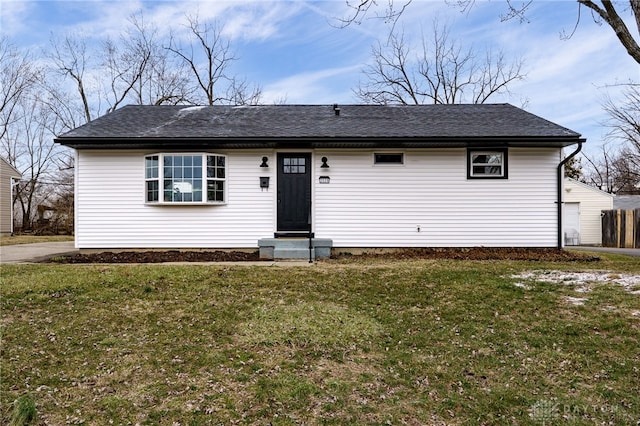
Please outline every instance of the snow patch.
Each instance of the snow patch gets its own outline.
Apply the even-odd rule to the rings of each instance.
[[[574,305],[575,306],[579,306],[584,305],[584,303],[588,300],[585,298],[579,298],[567,296],[566,295],[565,300],[568,302]]]
[[[511,275],[511,278],[523,280],[546,282],[555,284],[574,285],[578,286],[575,290],[582,293],[590,291],[589,284],[600,283],[609,284],[613,284],[621,286],[627,291],[632,294],[640,294],[640,290],[633,290],[635,287],[640,286],[640,275],[614,273],[610,271],[569,272],[557,271],[544,271],[529,271],[519,274]],[[525,288],[526,284],[518,282],[514,285]]]
[[[179,110],[178,114],[180,115],[198,111],[202,109],[206,108],[206,106],[192,106],[190,107],[186,107]]]
[[[526,290],[531,290],[531,288],[530,286],[525,284],[521,282],[517,282],[513,284],[517,287],[518,287],[522,288]]]

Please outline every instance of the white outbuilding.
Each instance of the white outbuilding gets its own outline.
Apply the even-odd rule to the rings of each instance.
[[[566,178],[564,182],[564,213],[563,224],[565,239],[565,245],[602,245],[602,229],[601,216],[603,210],[609,210],[613,208],[613,195],[586,184],[570,178]]]

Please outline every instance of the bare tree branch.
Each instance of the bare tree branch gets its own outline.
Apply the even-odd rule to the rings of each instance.
[[[86,42],[83,40],[67,36],[62,40],[51,39],[51,45],[52,49],[48,55],[55,67],[57,72],[63,76],[69,77],[75,82],[82,106],[86,122],[91,121],[92,117],[90,104],[85,87],[86,85],[84,78],[85,71],[88,64],[88,59],[86,55]]]
[[[121,103],[127,98],[130,92],[135,92],[134,87],[138,86],[141,82],[144,74],[152,57],[152,47],[144,32],[131,36],[131,34],[122,38],[120,45],[116,45],[112,40],[107,39],[104,44],[105,55],[103,65],[106,72],[109,77],[108,84],[108,92],[105,97],[109,100],[110,106],[106,112],[111,112],[118,108]]]
[[[195,39],[186,49],[178,45],[173,36],[167,49],[182,59],[190,70],[200,90],[204,95],[208,105],[224,100],[224,96],[218,95],[218,88],[222,80],[228,79],[226,72],[229,64],[237,58],[231,53],[229,41],[224,40],[221,35],[222,29],[216,24],[201,24],[197,17],[187,17],[189,30]],[[204,55],[204,67],[198,59],[196,51]]]
[[[599,158],[593,159],[587,157],[590,167],[588,175],[591,184],[612,193],[621,193],[640,194],[640,84],[629,84],[625,87],[623,100],[615,102],[608,96],[602,105],[609,116],[609,120],[603,124],[609,127],[610,131],[606,137],[607,142],[602,145]]]
[[[38,83],[42,76],[42,70],[35,66],[28,52],[24,53],[19,52],[11,43],[7,37],[0,37],[0,140],[4,137],[10,125],[14,122],[16,109],[21,99],[28,95],[30,90]]]
[[[262,94],[262,90],[260,86],[254,85],[250,85],[246,80],[235,77],[232,79],[228,88],[226,98],[234,105],[255,105],[259,104]]]
[[[377,9],[382,1],[378,0],[346,0],[346,6],[350,9],[350,13],[346,16],[341,18],[337,18],[339,28],[344,28],[352,24],[361,24],[363,19],[369,14],[372,9]],[[375,13],[373,18],[382,20],[394,28],[398,20],[403,14],[406,8],[411,4],[412,0],[402,0],[399,8],[396,4],[395,0],[385,0],[385,9],[383,13]]]
[[[122,79],[122,99],[128,96],[128,100],[141,105],[151,104],[152,105],[190,103],[193,90],[189,88],[188,73],[181,61],[172,61],[169,57],[169,51],[163,47],[158,37],[158,28],[152,23],[147,23],[141,13],[132,15],[129,19],[130,25],[120,38],[121,54],[119,60],[120,64],[129,64],[130,71],[127,78]],[[126,83],[131,83],[129,91],[124,91],[130,86]]]
[[[619,1],[615,3],[611,0],[576,0],[578,4],[586,6],[600,18],[612,29],[627,52],[640,65],[640,43],[629,30],[618,12],[623,7]],[[395,24],[403,13],[410,2],[405,1],[400,8],[395,7],[394,0],[387,0],[387,6],[383,15],[375,14],[379,6],[379,0],[360,0],[353,4],[347,0],[347,5],[352,9],[352,13],[345,18],[337,19],[341,23],[340,27],[345,27],[353,23],[360,23],[369,14],[374,13],[377,18],[381,17]],[[526,14],[534,0],[506,0],[507,11],[499,17],[502,21],[517,19],[521,22],[528,22]],[[462,11],[468,13],[474,6],[477,0],[444,0],[448,3],[457,7]],[[635,19],[640,35],[640,0],[628,0],[631,12]]]
[[[15,123],[2,147],[4,152],[6,148],[5,143],[11,144],[15,149],[16,157],[15,162],[11,164],[20,171],[23,177],[16,188],[16,197],[21,210],[22,224],[22,229],[30,229],[35,216],[37,204],[42,203],[53,193],[47,189],[44,182],[51,182],[56,172],[53,167],[55,159],[62,149],[54,144],[49,128],[56,126],[50,121],[56,119],[47,108],[43,108],[37,97],[21,99],[19,107],[21,109],[20,120]]]
[[[599,15],[613,30],[621,43],[625,48],[631,57],[640,64],[640,46],[631,33],[622,19],[617,12],[616,7],[611,0],[600,0],[602,7],[592,0],[577,0],[579,4],[584,5]],[[640,6],[638,0],[630,0],[631,9],[635,16],[639,31],[640,31]]]
[[[424,36],[421,55],[411,55],[412,50],[405,42],[402,35],[390,34],[387,45],[383,46],[379,43],[372,48],[373,64],[367,66],[362,70],[365,78],[354,91],[362,101],[380,104],[394,103],[407,104],[421,104],[425,103],[448,104],[467,102],[476,103],[484,103],[494,95],[507,92],[509,84],[524,77],[521,60],[508,64],[500,51],[496,56],[490,51],[485,52],[484,58],[478,58],[474,52],[473,48],[465,49],[458,43],[449,39],[449,30],[434,23],[432,38],[428,40]]]

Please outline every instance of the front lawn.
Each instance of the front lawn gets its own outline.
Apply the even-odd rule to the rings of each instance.
[[[0,245],[4,246],[8,245],[29,244],[33,243],[54,242],[62,242],[73,241],[74,237],[71,235],[40,236],[36,235],[14,235],[12,236],[4,236],[0,237]]]
[[[551,425],[636,424],[640,416],[640,265],[636,259],[603,255],[603,262],[567,263],[425,260],[387,261],[383,259],[328,261],[309,267],[166,265],[2,265],[2,327],[0,424],[8,424],[16,414],[36,414],[32,424],[128,424],[155,425],[247,424],[478,424]],[[568,273],[599,271],[589,276]]]

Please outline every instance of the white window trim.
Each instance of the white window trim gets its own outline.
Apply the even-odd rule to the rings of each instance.
[[[178,206],[227,205],[227,193],[228,159],[228,155],[208,152],[161,152],[148,154],[144,155],[144,200],[146,205],[155,206]],[[200,201],[164,201],[164,158],[170,156],[202,156],[202,175],[201,173],[203,198],[206,198],[208,194],[207,187],[207,181],[219,181],[223,182],[223,201],[210,201],[206,200]],[[207,178],[207,156],[221,157],[225,158],[224,174],[225,178]],[[146,159],[154,156],[158,156],[158,178],[147,178],[146,173]],[[149,201],[147,198],[147,182],[158,181],[158,201]]]

